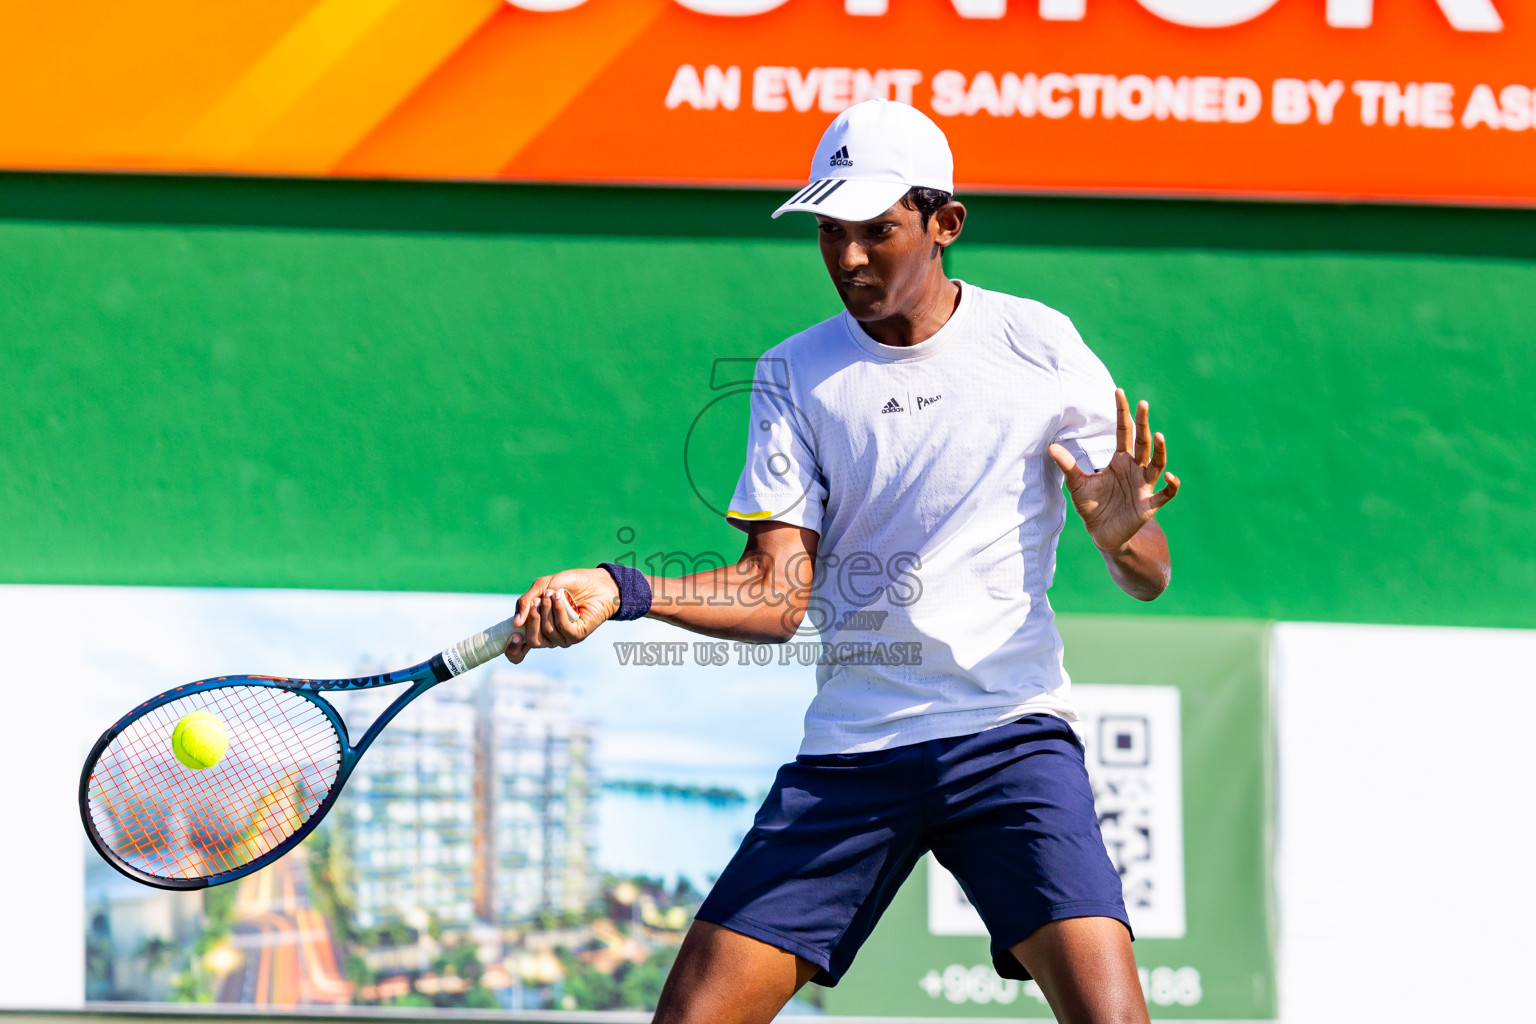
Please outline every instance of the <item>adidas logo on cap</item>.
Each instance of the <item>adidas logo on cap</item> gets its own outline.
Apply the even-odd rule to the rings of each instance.
[[[882,99],[871,99],[852,105],[838,115],[823,134],[813,154],[807,184],[774,211],[775,217],[794,210],[822,215],[827,218],[857,222],[871,220],[886,211],[914,186],[953,193],[953,158],[943,131],[920,111],[906,103]]]

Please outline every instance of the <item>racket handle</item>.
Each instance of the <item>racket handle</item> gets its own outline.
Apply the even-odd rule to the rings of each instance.
[[[516,630],[511,617],[464,640],[442,652],[442,657],[453,676],[462,674],[502,655],[510,636]]]

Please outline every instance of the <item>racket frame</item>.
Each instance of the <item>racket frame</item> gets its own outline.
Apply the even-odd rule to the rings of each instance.
[[[78,800],[83,824],[93,848],[116,870],[135,881],[157,888],[182,891],[196,890],[236,880],[269,865],[301,843],[317,827],[335,803],[347,779],[370,744],[404,707],[426,690],[457,675],[441,653],[410,668],[377,675],[345,679],[315,679],[254,675],[219,676],[192,682],[157,695],[129,712],[105,731],[91,749],[82,769]],[[172,701],[217,688],[244,685],[261,686],[293,692],[317,706],[330,721],[340,739],[340,763],[332,785],[316,811],[291,835],[266,853],[239,867],[207,877],[163,878],[134,867],[106,845],[92,822],[89,801],[91,776],[100,757],[121,732],[144,715]],[[351,743],[346,725],[333,705],[315,696],[319,692],[360,690],[407,683],[410,687],[393,701],[367,729],[355,745]]]

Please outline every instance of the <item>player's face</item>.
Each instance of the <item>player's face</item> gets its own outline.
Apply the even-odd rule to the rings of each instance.
[[[937,217],[924,226],[920,212],[899,202],[874,219],[855,222],[817,216],[821,254],[841,300],[850,313],[860,322],[871,322],[905,314],[915,307],[925,292],[934,262],[938,260]]]

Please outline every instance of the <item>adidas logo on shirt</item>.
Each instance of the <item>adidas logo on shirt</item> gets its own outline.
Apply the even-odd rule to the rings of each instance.
[[[852,167],[852,161],[849,155],[847,147],[843,146],[837,151],[832,154],[829,162],[832,167]]]
[[[905,411],[894,397],[881,409],[882,413],[899,413]]]

